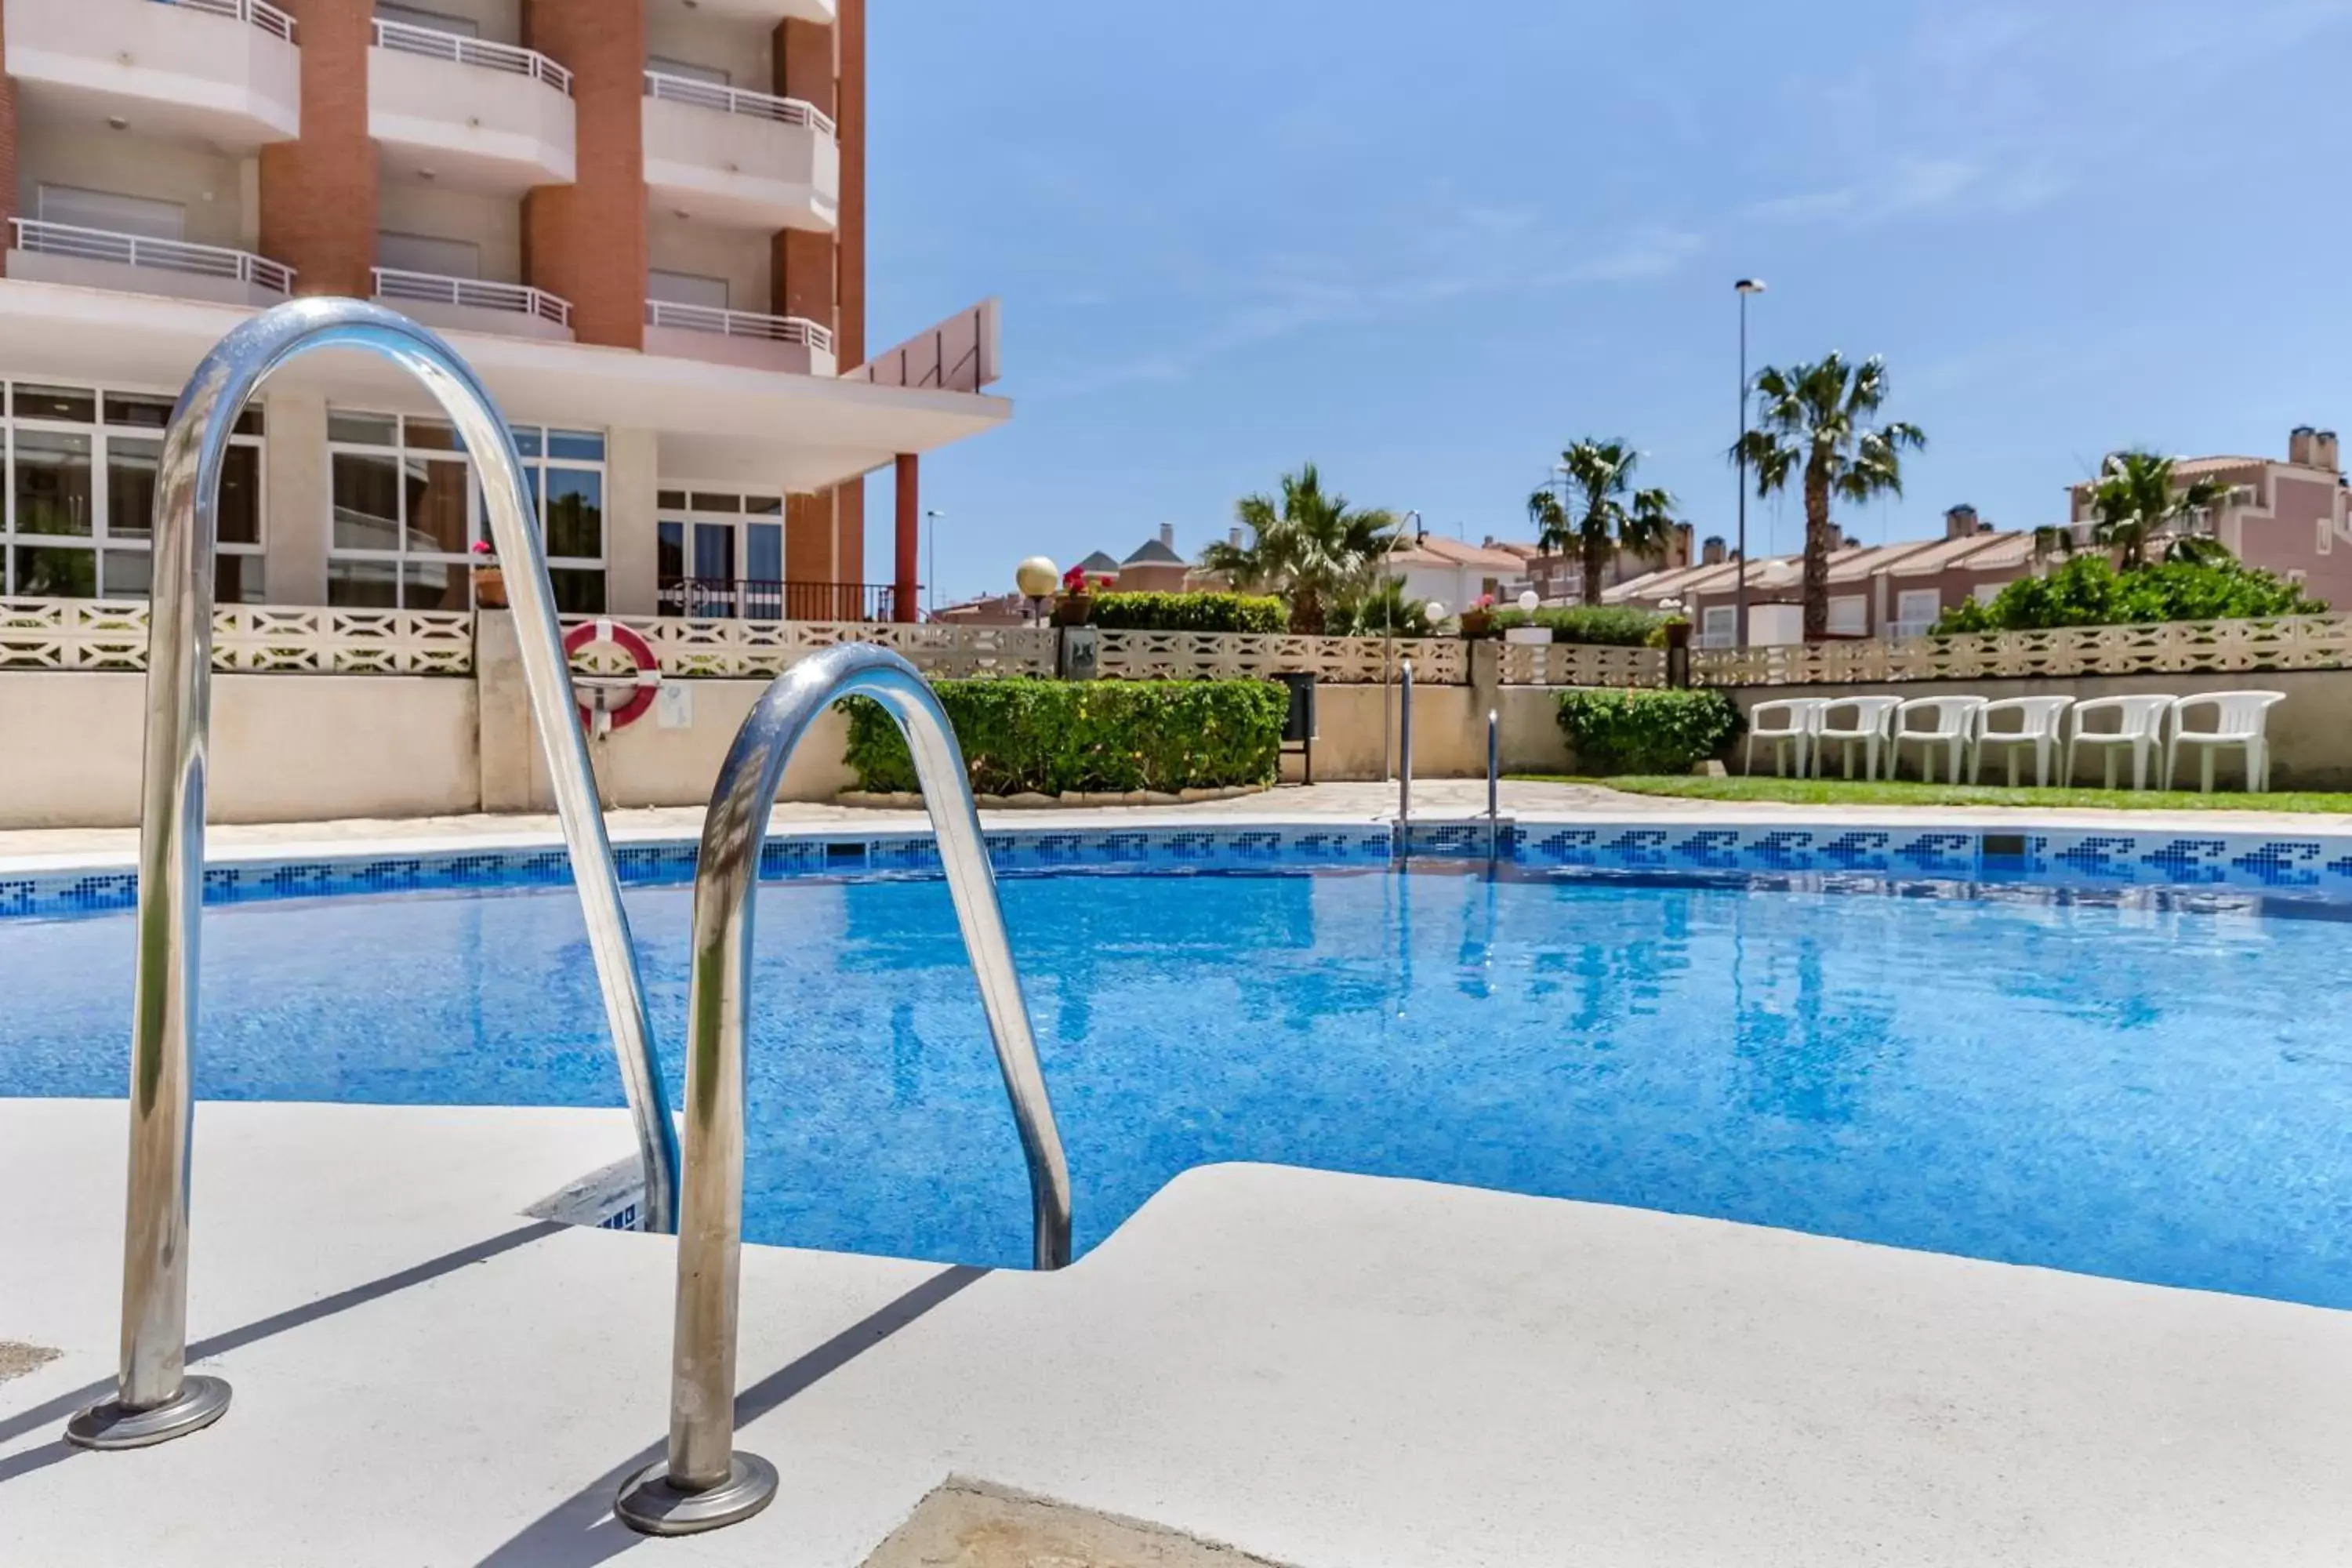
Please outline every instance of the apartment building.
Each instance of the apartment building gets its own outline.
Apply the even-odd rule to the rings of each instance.
[[[2336,432],[2302,426],[2289,432],[2284,459],[2250,456],[2182,457],[2173,466],[2177,485],[2212,479],[2229,487],[2225,500],[2188,521],[2190,530],[2214,537],[2240,561],[2302,583],[2316,597],[2341,610],[2352,611],[2352,495],[2342,472],[2340,441]],[[2070,489],[2070,523],[2085,537],[2095,516],[2092,504],[2093,483],[2084,482]]]
[[[525,456],[563,606],[577,612],[915,618],[921,455],[1003,423],[994,303],[977,305],[882,353],[868,353],[866,290],[866,0],[0,0],[0,214],[9,232],[0,314],[6,448],[0,594],[116,596],[142,595],[161,424],[196,360],[239,321],[293,294],[371,298],[443,331],[498,398]],[[467,550],[485,530],[472,461],[419,387],[369,355],[324,352],[286,368],[245,418],[224,486],[222,600],[432,610],[468,607]],[[896,475],[894,560],[873,571],[865,559],[864,475],[887,467]]]
[[[2284,459],[2234,455],[2181,458],[2174,464],[2177,485],[2218,479],[2230,488],[2223,501],[2184,521],[2184,531],[2217,538],[2238,560],[2304,584],[2315,597],[2340,610],[2352,611],[2352,491],[2340,470],[2340,447],[2335,433],[2301,426],[2290,433]],[[2062,557],[2032,531],[1997,530],[1964,504],[1946,512],[1944,537],[1865,547],[1848,537],[1830,559],[1829,634],[1833,637],[1904,637],[1924,635],[1948,608],[1970,597],[1986,600],[2016,578],[2047,570]],[[1649,574],[1607,590],[1606,601],[1655,608],[1675,603],[1694,620],[1696,647],[1733,647],[1741,569],[1720,538],[1707,539],[1695,565]],[[1745,568],[1752,645],[1801,641],[1801,555],[1757,559]],[[2068,521],[2078,550],[2094,545],[2093,482],[2070,487]]]

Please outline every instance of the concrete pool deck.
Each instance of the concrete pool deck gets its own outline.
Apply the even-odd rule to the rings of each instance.
[[[2301,837],[2352,837],[2352,816],[2231,810],[2120,810],[1980,806],[1874,806],[1706,801],[1636,795],[1590,785],[1507,780],[1499,786],[1501,812],[1523,822],[1672,824],[1817,822],[1860,828],[1944,826],[2018,830],[2041,827],[2168,833],[2281,833]],[[557,845],[562,836],[551,813],[278,824],[214,824],[207,828],[208,858],[449,848],[478,845]],[[1284,787],[1229,800],[1169,806],[1029,809],[984,811],[986,826],[1003,828],[1141,827],[1207,822],[1287,824],[1380,823],[1394,821],[1398,801],[1394,784],[1341,784]],[[0,829],[0,870],[126,867],[136,863],[136,828]],[[919,812],[784,802],[772,810],[772,833],[920,832],[928,819]],[[692,840],[700,835],[702,806],[615,810],[605,816],[614,843]],[[1413,799],[1416,818],[1465,819],[1485,813],[1484,780],[1417,781]]]
[[[23,1195],[0,1235],[0,1334],[64,1353],[0,1385],[0,1562],[49,1564],[574,1564],[629,1561],[851,1568],[951,1475],[1155,1524],[1302,1568],[1435,1564],[1682,1565],[2339,1564],[2351,1532],[2352,1314],[1909,1252],[1707,1220],[1415,1183],[1245,1165],[1188,1172],[1072,1270],[1052,1277],[757,1247],[743,1257],[742,1445],[779,1466],[783,1491],[764,1515],[730,1531],[675,1542],[635,1538],[607,1517],[613,1486],[664,1434],[673,1244],[525,1220],[526,1205],[628,1145],[623,1112],[205,1103],[196,1120],[191,1318],[201,1365],[231,1380],[236,1402],[217,1426],[159,1448],[115,1456],[70,1450],[58,1436],[66,1415],[111,1379],[116,1330],[123,1110],[110,1101],[0,1101],[0,1182]]]

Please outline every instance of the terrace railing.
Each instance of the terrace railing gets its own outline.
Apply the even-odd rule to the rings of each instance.
[[[2352,615],[2084,627],[1926,637],[1896,642],[1860,641],[1694,652],[1693,679],[1696,684],[1721,686],[1896,683],[1913,681],[2352,668]]]
[[[1469,672],[1468,644],[1458,638],[1395,638],[1357,637],[1108,630],[1097,633],[1097,672],[1105,678],[1139,679],[1308,674],[1331,684],[1379,684],[1395,679],[1399,659],[1412,658],[1416,679],[1425,684],[1466,685]]]
[[[798,345],[826,353],[834,352],[834,334],[824,326],[803,318],[781,316],[662,300],[647,300],[646,324]]]
[[[264,0],[162,0],[183,8],[242,21],[289,43],[295,40],[295,20],[288,13]]]
[[[12,218],[16,248],[29,252],[109,262],[235,280],[262,287],[280,294],[289,292],[295,274],[294,268],[257,255],[230,248],[167,240],[40,220]]]
[[[542,82],[569,97],[572,92],[572,72],[535,50],[422,26],[378,19],[373,22],[373,41],[379,47],[520,76]]]
[[[869,643],[894,649],[931,678],[1021,675],[1050,678],[1056,669],[1057,633],[1050,627],[983,627],[877,622],[665,617],[602,617],[635,629],[651,645],[666,677],[719,679],[773,676],[823,649],[847,643]],[[613,650],[590,648],[572,666],[583,674],[625,674]],[[567,617],[567,626],[594,621],[598,616]]]
[[[894,619],[896,587],[887,584],[669,576],[660,581],[656,598],[661,616],[691,618],[734,617],[761,621],[888,622]]]
[[[529,315],[569,329],[572,306],[567,300],[533,287],[375,267],[373,270],[375,295],[379,300],[456,305]]]
[[[1507,685],[1599,687],[1662,687],[1667,682],[1664,651],[1646,647],[1557,644],[1538,645],[1504,643],[1501,647],[1501,681]]]
[[[835,120],[804,100],[743,89],[651,69],[645,71],[645,96],[665,101],[677,102],[730,113],[814,129],[829,138],[837,135]]]
[[[474,616],[466,613],[228,605],[213,611],[213,668],[243,673],[383,674],[468,676],[474,669]],[[0,599],[0,669],[142,670],[147,667],[150,605],[142,600]]]

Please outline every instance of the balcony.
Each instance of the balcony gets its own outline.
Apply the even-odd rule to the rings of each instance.
[[[142,133],[208,141],[235,154],[299,135],[299,59],[291,16],[262,0],[11,0],[6,8],[6,70],[36,109],[94,127],[110,118],[129,119]]]
[[[830,330],[811,321],[660,300],[648,300],[644,347],[646,353],[738,365],[753,369],[831,377],[838,374]]]
[[[664,576],[657,584],[657,614],[667,617],[810,621],[890,621],[895,602],[895,590],[891,585]]]
[[[425,325],[452,330],[561,342],[572,342],[569,301],[528,286],[379,268],[373,269],[375,300]]]
[[[765,231],[786,227],[831,232],[838,222],[839,154],[834,121],[805,102],[647,70],[644,103],[644,168],[651,201],[695,219],[727,226]]]
[[[701,16],[758,22],[771,26],[788,18],[829,26],[837,21],[837,0],[698,0]]]
[[[295,270],[268,258],[242,251],[19,218],[11,220],[15,237],[6,257],[6,276],[13,279],[55,283],[259,308],[281,302],[290,290]]]
[[[432,178],[444,186],[516,197],[535,185],[570,183],[576,177],[575,120],[571,72],[536,50],[378,19],[369,62],[370,132],[395,173]]]

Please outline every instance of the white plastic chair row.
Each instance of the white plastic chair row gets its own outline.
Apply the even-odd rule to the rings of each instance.
[[[1771,742],[1776,773],[1783,772],[1788,751],[1793,746],[1798,776],[1820,776],[1832,743],[1841,747],[1845,776],[1853,779],[1855,746],[1863,748],[1865,780],[1877,778],[1883,755],[1888,779],[1898,775],[1904,744],[1918,744],[1922,781],[1935,782],[1937,752],[1943,752],[1947,781],[1957,783],[1965,760],[1970,784],[1979,782],[1988,748],[2005,759],[2010,787],[2018,785],[2020,753],[2032,751],[2036,787],[2047,787],[2054,754],[2061,760],[2063,782],[2073,783],[2080,752],[2085,747],[2103,756],[2105,788],[2116,788],[2120,755],[2127,749],[2132,760],[2132,789],[2146,789],[2150,761],[2161,752],[2163,788],[2171,789],[2183,745],[2200,753],[2201,789],[2211,793],[2216,753],[2233,747],[2244,752],[2247,790],[2265,793],[2271,779],[2265,714],[2284,694],[2273,691],[2233,691],[2176,697],[2153,693],[2076,700],[2061,695],[1989,700],[1972,696],[1940,696],[1906,700],[1892,696],[1790,699],[1759,703],[1751,709],[1745,771],[1753,773],[1757,741]],[[2190,728],[2189,711],[2210,706],[2215,710],[2210,728]],[[2089,721],[2113,713],[2113,727]]]

